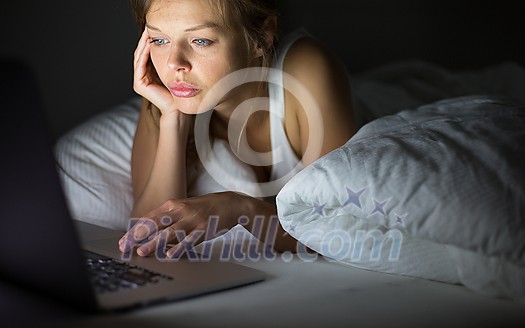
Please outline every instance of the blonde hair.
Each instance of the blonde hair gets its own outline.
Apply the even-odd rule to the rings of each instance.
[[[275,53],[275,43],[277,35],[277,26],[264,27],[268,23],[276,23],[276,19],[278,15],[275,6],[275,0],[208,0],[212,4],[217,4],[213,8],[217,9],[217,14],[222,20],[224,26],[232,30],[242,29],[247,49],[252,49],[253,46],[259,46],[263,51],[261,59],[261,66],[269,66]],[[266,32],[268,28],[273,29],[272,34],[273,39],[268,39]]]

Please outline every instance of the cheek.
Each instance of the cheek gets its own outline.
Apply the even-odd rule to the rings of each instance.
[[[156,52],[151,52],[150,54],[150,58],[153,65],[153,67],[157,73],[157,74],[161,80],[162,81],[164,82],[163,77],[165,74],[166,65],[162,63],[165,63],[165,60],[162,55]]]

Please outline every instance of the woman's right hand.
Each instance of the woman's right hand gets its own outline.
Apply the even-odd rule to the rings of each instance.
[[[161,82],[150,60],[150,50],[151,46],[149,36],[146,30],[144,30],[134,53],[134,78],[133,85],[134,91],[145,98],[158,107],[163,115],[173,113],[182,114],[178,109],[173,97],[167,88]]]

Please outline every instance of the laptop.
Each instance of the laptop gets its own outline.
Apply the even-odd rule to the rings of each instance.
[[[54,160],[52,139],[47,126],[43,106],[34,74],[29,66],[19,61],[2,60],[0,64],[0,104],[1,116],[0,143],[3,156],[0,172],[0,208],[2,215],[0,233],[0,279],[44,294],[77,308],[90,311],[115,311],[168,301],[178,300],[262,281],[266,278],[264,272],[235,263],[217,260],[195,261],[188,257],[173,261],[158,261],[155,256],[142,258],[135,255],[129,260],[122,260],[117,244],[123,233],[73,220],[67,206]],[[115,265],[110,271],[101,274],[110,282],[108,287],[104,281],[94,277],[93,271]],[[117,271],[126,274],[124,281],[116,278]]]

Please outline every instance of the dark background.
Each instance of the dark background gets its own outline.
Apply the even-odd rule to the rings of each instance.
[[[282,10],[281,25],[284,31],[303,26],[343,58],[349,72],[354,74],[394,61],[417,58],[427,60],[452,69],[472,69],[507,60],[525,63],[522,16],[518,1],[420,0],[277,0]],[[2,38],[0,45],[0,57],[19,58],[29,63],[34,69],[54,137],[58,137],[87,118],[123,102],[135,95],[132,89],[132,58],[138,34],[127,0],[54,0],[50,1],[4,1],[0,7],[0,23]]]

